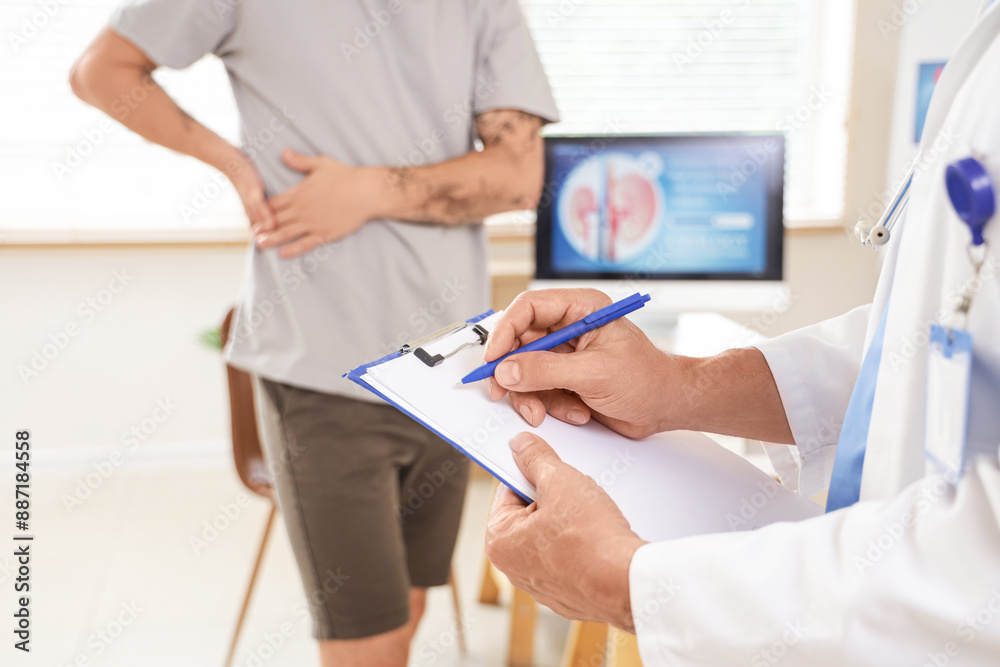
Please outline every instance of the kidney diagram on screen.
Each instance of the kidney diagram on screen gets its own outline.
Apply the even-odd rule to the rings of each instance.
[[[663,218],[664,196],[658,178],[664,169],[661,158],[652,152],[636,155],[611,152],[591,157],[577,164],[567,176],[558,205],[562,233],[574,250],[587,259],[603,264],[624,263],[646,251],[656,238]]]

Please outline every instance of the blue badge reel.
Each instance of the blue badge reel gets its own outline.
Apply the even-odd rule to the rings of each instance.
[[[965,328],[978,280],[989,249],[982,232],[996,213],[996,197],[990,176],[983,164],[974,156],[950,164],[946,169],[945,182],[949,198],[958,217],[970,229],[971,239],[967,254],[974,274],[961,293],[961,299],[954,313],[955,326],[932,325],[929,346],[925,419],[925,451],[928,461],[954,484],[961,478],[966,462],[968,413],[973,359],[973,338]]]

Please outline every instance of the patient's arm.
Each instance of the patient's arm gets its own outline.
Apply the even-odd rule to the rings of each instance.
[[[475,122],[485,148],[440,163],[419,167],[352,167],[327,156],[311,156],[285,150],[282,156],[288,166],[307,175],[301,182],[269,200],[277,220],[277,229],[256,236],[260,248],[281,247],[281,256],[292,257],[354,233],[372,219],[387,218],[422,223],[451,225],[478,223],[486,216],[506,211],[535,208],[541,191],[544,167],[542,138],[539,133],[542,122],[538,117],[517,110],[498,110],[480,114]]]
[[[196,158],[222,171],[235,185],[253,228],[269,228],[273,223],[273,216],[265,201],[262,183],[253,165],[241,151],[194,119],[178,106],[151,76],[158,65],[129,40],[106,27],[73,65],[70,75],[70,86],[79,98],[107,113],[127,127],[150,141]]]
[[[470,153],[455,159],[424,167],[399,167],[386,169],[383,205],[383,214],[390,217],[420,222],[448,223],[465,223],[481,221],[485,216],[511,210],[534,209],[541,193],[544,167],[543,142],[539,132],[543,122],[537,116],[514,110],[498,110],[484,113],[476,117],[476,126],[484,146],[483,151]]]

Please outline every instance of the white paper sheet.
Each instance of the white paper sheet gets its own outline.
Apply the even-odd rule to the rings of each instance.
[[[525,423],[506,399],[490,402],[484,381],[458,387],[459,379],[482,363],[483,347],[473,345],[431,369],[410,353],[370,369],[361,379],[471,454],[502,481],[532,500],[536,492],[517,467],[507,443],[521,431],[534,431],[554,448],[563,460],[596,480],[619,506],[636,533],[645,540],[655,541],[705,533],[752,529],[777,521],[800,520],[821,514],[821,507],[788,491],[757,468],[701,433],[675,432],[643,440],[630,440],[594,422],[580,428],[549,417],[535,430]],[[449,352],[463,342],[477,339],[469,328],[425,347],[430,353]],[[500,313],[482,321],[488,330]]]

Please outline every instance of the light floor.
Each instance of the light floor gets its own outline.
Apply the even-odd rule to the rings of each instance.
[[[30,657],[3,646],[1,664],[94,667],[222,666],[267,512],[266,502],[248,496],[229,467],[221,464],[192,469],[120,471],[101,481],[81,505],[68,510],[65,499],[87,478],[81,471],[36,472],[34,479],[32,590],[33,637]],[[505,666],[509,624],[507,607],[482,606],[475,601],[483,562],[483,531],[493,483],[479,480],[470,487],[455,561],[470,652],[461,656],[455,638],[455,617],[448,588],[433,589],[427,614],[413,646],[410,665],[452,667]],[[241,667],[317,666],[316,652],[303,606],[304,598],[282,522],[277,523],[235,663]],[[569,623],[546,610],[540,611],[535,649],[536,665],[558,665]],[[0,585],[7,599],[13,575],[11,554],[6,548],[0,559]],[[205,533],[205,523],[216,521],[224,530]],[[192,538],[204,539],[196,552]],[[4,617],[9,618],[7,601],[2,602]]]

